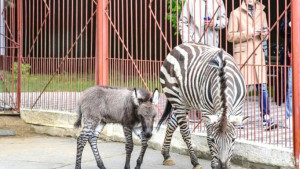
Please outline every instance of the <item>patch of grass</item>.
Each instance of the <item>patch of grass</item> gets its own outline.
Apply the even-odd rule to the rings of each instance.
[[[30,74],[24,75],[22,75],[21,87],[21,91],[24,92],[40,92],[46,87],[45,91],[48,92],[64,91],[75,92],[79,92],[84,90],[89,87],[94,86],[95,82],[94,79],[94,75],[87,75],[87,78],[85,75],[75,74],[61,74],[55,75],[51,81],[50,80],[52,76],[53,75],[41,74],[33,74],[35,75]],[[1,79],[0,84],[0,92],[14,91],[14,93],[17,89],[17,80],[15,77],[13,78],[11,73],[6,72],[1,74],[4,76],[5,81],[4,83]],[[45,86],[49,83],[47,87]],[[7,87],[8,89],[5,88]]]
[[[142,80],[138,75],[131,76],[129,75],[127,76],[119,72],[111,72],[109,78],[109,85],[112,86],[116,86],[129,87],[134,88],[132,87],[146,88],[145,84],[143,83],[145,82],[150,91],[152,91],[156,88],[161,89],[161,84],[160,86],[159,78],[155,76],[147,74],[143,74],[143,76],[144,82]]]
[[[46,86],[51,78],[53,76],[46,74],[22,74],[21,91],[24,92],[41,92],[46,87],[45,92],[55,92],[59,91],[74,92],[80,92],[84,90],[89,87],[94,86],[95,82],[94,78],[94,74],[82,74],[84,75],[76,74],[69,74],[65,73],[61,74],[55,75],[47,87]],[[123,73],[117,72],[111,72],[109,78],[109,86],[130,87],[137,87],[146,88],[140,77],[136,75],[131,76],[127,76]],[[6,88],[3,82],[4,81],[0,80],[0,92],[8,92],[6,91],[12,92],[12,91],[16,92],[17,88],[17,82],[16,73],[13,78],[11,72],[0,72],[4,76]],[[156,88],[160,89],[161,87],[158,78],[154,76],[145,74],[144,73],[143,77],[150,91],[152,91]]]

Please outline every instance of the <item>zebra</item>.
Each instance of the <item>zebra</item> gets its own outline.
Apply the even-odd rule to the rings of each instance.
[[[152,96],[151,93],[144,89],[138,88],[131,89],[131,88],[112,87],[106,86],[95,86],[85,90],[85,91],[81,96],[78,102],[77,109],[78,117],[74,125],[75,129],[81,126],[82,120],[84,125],[77,141],[76,169],[81,169],[81,163],[82,153],[87,141],[89,142],[94,154],[97,164],[100,169],[106,169],[98,151],[97,144],[98,135],[100,134],[107,123],[122,124],[125,137],[126,158],[125,169],[130,169],[130,160],[133,149],[132,131],[141,139],[142,145],[141,151],[137,161],[135,169],[140,169],[146,149],[148,145],[147,142],[152,137],[153,124],[156,114],[158,114],[158,110],[157,105],[159,101],[159,93],[157,89],[154,90]]]
[[[163,145],[161,152],[164,158],[163,165],[174,165],[174,161],[171,158],[169,153],[172,134],[179,125],[181,134],[189,150],[192,165],[197,169],[201,168],[198,161],[191,143],[191,138],[186,116],[188,111],[195,109],[202,111],[202,121],[205,125],[207,129],[207,139],[211,155],[211,167],[214,169],[225,169],[230,168],[230,161],[236,137],[235,126],[241,124],[247,117],[241,116],[246,94],[246,88],[244,79],[232,56],[221,49],[203,44],[189,43],[185,43],[175,47],[168,55],[161,66],[159,78],[162,87],[167,99],[167,105],[163,114],[157,125],[157,131],[168,116],[168,123]],[[173,114],[170,113],[173,107]]]

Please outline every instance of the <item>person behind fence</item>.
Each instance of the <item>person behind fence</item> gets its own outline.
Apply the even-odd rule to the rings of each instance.
[[[219,31],[227,26],[227,19],[224,4],[222,0],[186,0],[184,4],[178,24],[178,27],[181,37],[183,43],[188,42],[193,42],[198,43],[200,42],[209,45],[219,47]]]
[[[283,65],[287,65],[291,65],[290,66],[288,69],[288,80],[287,84],[286,101],[286,116],[288,124],[287,127],[293,127],[288,123],[292,123],[292,81],[292,64],[291,45],[291,25],[290,10],[288,10],[287,13],[287,18],[283,17],[280,22],[280,36],[283,38],[287,37],[287,48],[287,53],[286,64],[285,64],[284,57],[285,56],[281,57],[281,61]],[[285,55],[284,52],[283,55]]]
[[[266,68],[265,59],[261,43],[261,41],[267,39],[268,31],[268,24],[266,14],[263,10],[264,10],[265,6],[259,2],[255,0],[244,0],[238,8],[231,12],[228,24],[228,32],[227,37],[228,41],[233,43],[233,56],[238,64],[241,68],[242,73],[248,86],[255,85],[258,91],[259,95],[259,106],[261,111],[260,115],[263,121],[263,125],[266,130],[277,128],[277,124],[274,122],[270,116],[270,110],[269,97],[266,82],[267,84],[267,75]]]

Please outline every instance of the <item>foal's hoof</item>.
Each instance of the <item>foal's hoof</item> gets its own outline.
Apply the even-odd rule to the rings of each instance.
[[[170,157],[164,161],[163,164],[164,165],[171,166],[175,165],[174,161],[170,158],[172,157]]]
[[[199,165],[197,165],[197,166],[192,169],[201,169],[203,168]]]

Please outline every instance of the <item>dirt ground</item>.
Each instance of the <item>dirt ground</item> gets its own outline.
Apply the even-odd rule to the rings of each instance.
[[[6,129],[4,130],[10,130],[8,129],[14,130],[17,137],[24,137],[39,136],[40,134],[35,133],[33,128],[32,128],[30,124],[25,123],[19,116],[12,116],[4,115],[0,115],[0,130]]]

